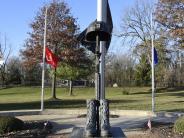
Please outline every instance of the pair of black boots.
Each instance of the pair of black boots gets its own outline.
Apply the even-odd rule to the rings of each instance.
[[[88,137],[97,137],[95,136],[107,137],[111,135],[110,132],[109,114],[109,104],[108,100],[104,100],[106,99],[102,100],[99,100],[101,101],[95,100],[87,100],[87,119],[86,126],[85,130],[87,138]],[[98,126],[99,124],[99,128]]]

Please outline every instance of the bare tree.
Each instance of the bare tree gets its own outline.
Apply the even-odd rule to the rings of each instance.
[[[163,29],[160,25],[155,18],[154,5],[154,4],[149,1],[145,0],[137,0],[137,2],[131,8],[127,9],[127,11],[123,17],[122,19],[121,26],[121,31],[118,36],[122,38],[123,38],[124,42],[129,44],[133,50],[133,54],[140,60],[137,63],[141,61],[140,59],[144,54],[146,57],[145,61],[147,61],[151,66],[151,59],[152,55],[151,50],[151,38],[153,34],[154,41],[154,45],[158,52],[159,62],[157,67],[155,71],[156,73],[156,78],[161,82],[163,82],[164,75],[169,68],[168,66],[173,62],[170,61],[176,58],[171,58],[175,55],[172,55],[170,50],[168,49],[171,44],[170,43],[168,35]],[[147,62],[142,62],[146,64],[147,64]],[[151,20],[151,15],[152,17],[152,23]],[[144,66],[147,67],[146,65]]]
[[[5,35],[4,40],[4,44],[1,40],[0,43],[0,62],[1,60],[0,69],[0,78],[2,87],[6,86],[7,74],[6,66],[10,55],[11,53],[11,46],[7,44],[7,38]]]
[[[130,42],[128,43],[132,46],[137,46],[135,47],[136,52],[139,56],[139,57],[144,53],[142,52],[147,53],[147,56],[150,63],[151,63],[151,36],[153,32],[154,38],[155,39],[159,38],[158,37],[158,28],[157,24],[153,19],[152,30],[151,27],[151,14],[153,14],[153,4],[146,0],[141,0],[143,1],[138,0],[133,7],[128,9],[122,19],[121,26],[120,26],[122,31],[118,34],[118,36],[123,38],[124,40],[124,42]]]
[[[111,85],[112,87],[113,83],[117,83],[120,86],[130,85],[130,84],[134,78],[134,74],[135,60],[131,55],[127,54],[121,54],[117,55],[109,54],[106,61],[106,84]]]

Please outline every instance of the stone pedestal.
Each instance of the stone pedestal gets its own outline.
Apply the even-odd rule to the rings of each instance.
[[[76,127],[74,128],[73,129],[73,130],[71,134],[71,138],[87,138],[85,135],[85,128],[80,127]],[[126,138],[126,137],[123,132],[121,128],[119,127],[111,127],[111,134],[110,138]],[[95,137],[99,137],[101,136],[97,136]]]

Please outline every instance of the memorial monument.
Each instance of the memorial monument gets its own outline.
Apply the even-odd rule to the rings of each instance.
[[[112,127],[110,126],[109,117],[109,102],[105,97],[105,55],[109,47],[111,40],[113,25],[111,13],[109,4],[108,0],[97,0],[97,19],[88,26],[78,37],[78,39],[81,43],[81,44],[94,53],[96,57],[95,68],[95,85],[96,99],[87,100],[87,108],[86,127],[84,128],[74,128],[72,132],[71,137],[79,138],[84,137],[124,137],[124,135],[120,127]]]

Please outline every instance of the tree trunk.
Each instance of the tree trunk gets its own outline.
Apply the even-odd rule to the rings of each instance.
[[[52,81],[52,99],[56,99],[56,69],[55,67],[53,76]]]
[[[5,68],[4,64],[1,68],[1,76],[2,84],[1,84],[3,88],[5,85]]]
[[[4,79],[4,76],[2,74],[2,87],[4,87],[4,81],[5,83]]]
[[[73,90],[72,79],[70,79],[70,86],[69,95],[72,96],[73,94]]]
[[[52,81],[52,97],[50,98],[54,99],[58,99],[56,97],[56,69],[55,67],[53,76]],[[57,44],[55,44],[54,50],[54,54],[58,53],[57,52]]]

